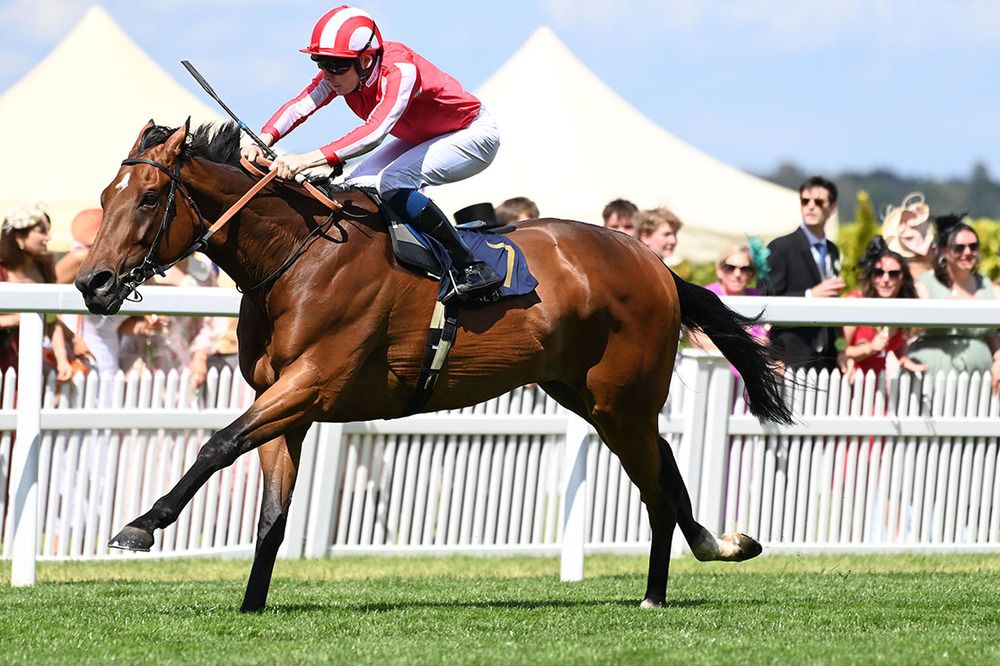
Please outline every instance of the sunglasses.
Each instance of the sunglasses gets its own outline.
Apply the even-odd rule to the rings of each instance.
[[[318,56],[314,55],[310,57],[317,65],[322,70],[333,75],[343,75],[352,69],[355,63],[355,59],[349,58],[336,58],[325,56]]]
[[[800,202],[802,207],[806,207],[811,203],[815,203],[817,207],[824,208],[828,205],[828,201],[825,199],[815,198],[801,197]]]
[[[952,244],[950,248],[953,252],[960,255],[964,253],[967,249],[973,252],[979,252],[979,241],[966,244]]]
[[[874,268],[872,272],[874,278],[879,279],[888,276],[892,280],[899,280],[902,276],[902,270],[886,270],[879,268]]]
[[[737,272],[748,275],[752,275],[755,273],[755,269],[751,266],[747,265],[733,265],[725,262],[720,264],[720,269],[727,275]]]

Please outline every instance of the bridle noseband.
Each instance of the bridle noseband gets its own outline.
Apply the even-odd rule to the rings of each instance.
[[[141,301],[137,287],[155,275],[164,276],[166,270],[195,253],[204,249],[212,233],[198,207],[180,178],[180,158],[176,159],[174,171],[169,169],[161,163],[145,158],[133,157],[121,161],[122,166],[143,164],[154,167],[168,176],[171,181],[166,208],[156,235],[140,265],[130,270],[120,281],[121,289],[126,291],[124,300]],[[176,213],[176,194],[179,189],[191,209],[197,216],[202,234],[175,260],[164,264],[158,263],[153,259]]]

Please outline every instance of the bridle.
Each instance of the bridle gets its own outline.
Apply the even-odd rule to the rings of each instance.
[[[141,263],[120,279],[120,290],[125,292],[123,299],[138,302],[142,298],[136,288],[154,275],[164,276],[165,271],[193,254],[207,248],[209,239],[277,175],[275,171],[264,173],[245,160],[240,161],[250,172],[262,177],[210,227],[180,177],[180,158],[176,160],[173,171],[161,163],[145,158],[133,157],[121,161],[123,166],[142,164],[154,167],[169,177],[171,181],[166,208],[155,237]],[[201,234],[175,259],[167,263],[158,263],[153,259],[176,213],[176,195],[179,190],[197,217]],[[245,291],[251,292],[273,282],[285,272],[303,252],[309,240],[326,229],[335,217],[332,212],[326,223],[315,227],[291,254],[273,273]],[[307,181],[302,184],[316,198],[334,211],[343,208],[339,203],[329,199]]]
[[[155,275],[163,276],[168,269],[196,252],[205,248],[212,232],[200,210],[180,178],[180,159],[176,160],[174,170],[169,169],[161,163],[145,158],[133,157],[121,161],[123,166],[143,164],[154,167],[168,176],[171,182],[165,211],[154,239],[141,263],[132,269],[120,280],[121,290],[126,290],[123,299],[137,302],[142,300],[137,287]],[[204,232],[178,258],[168,263],[157,263],[154,258],[176,212],[176,194],[179,190],[197,217],[200,229]]]

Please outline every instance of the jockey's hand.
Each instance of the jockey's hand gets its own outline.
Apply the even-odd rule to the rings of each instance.
[[[290,180],[309,165],[302,155],[292,154],[289,153],[278,157],[271,163],[270,171],[276,172],[278,177],[283,179]]]
[[[271,163],[270,170],[276,173],[279,178],[290,180],[294,178],[305,169],[327,164],[327,160],[324,154],[319,150],[315,150],[310,152],[299,155],[290,153],[279,156]]]
[[[265,156],[264,151],[257,143],[250,143],[241,147],[240,153],[241,157],[252,163],[254,163]],[[273,145],[274,141],[273,136],[265,132],[261,134],[261,138],[262,142],[269,146]]]

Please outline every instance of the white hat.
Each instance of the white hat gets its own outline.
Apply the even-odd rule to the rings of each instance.
[[[930,209],[921,192],[908,194],[899,207],[888,206],[884,215],[882,226],[882,234],[889,249],[906,258],[923,258],[930,255],[934,237],[933,225],[930,220]]]

